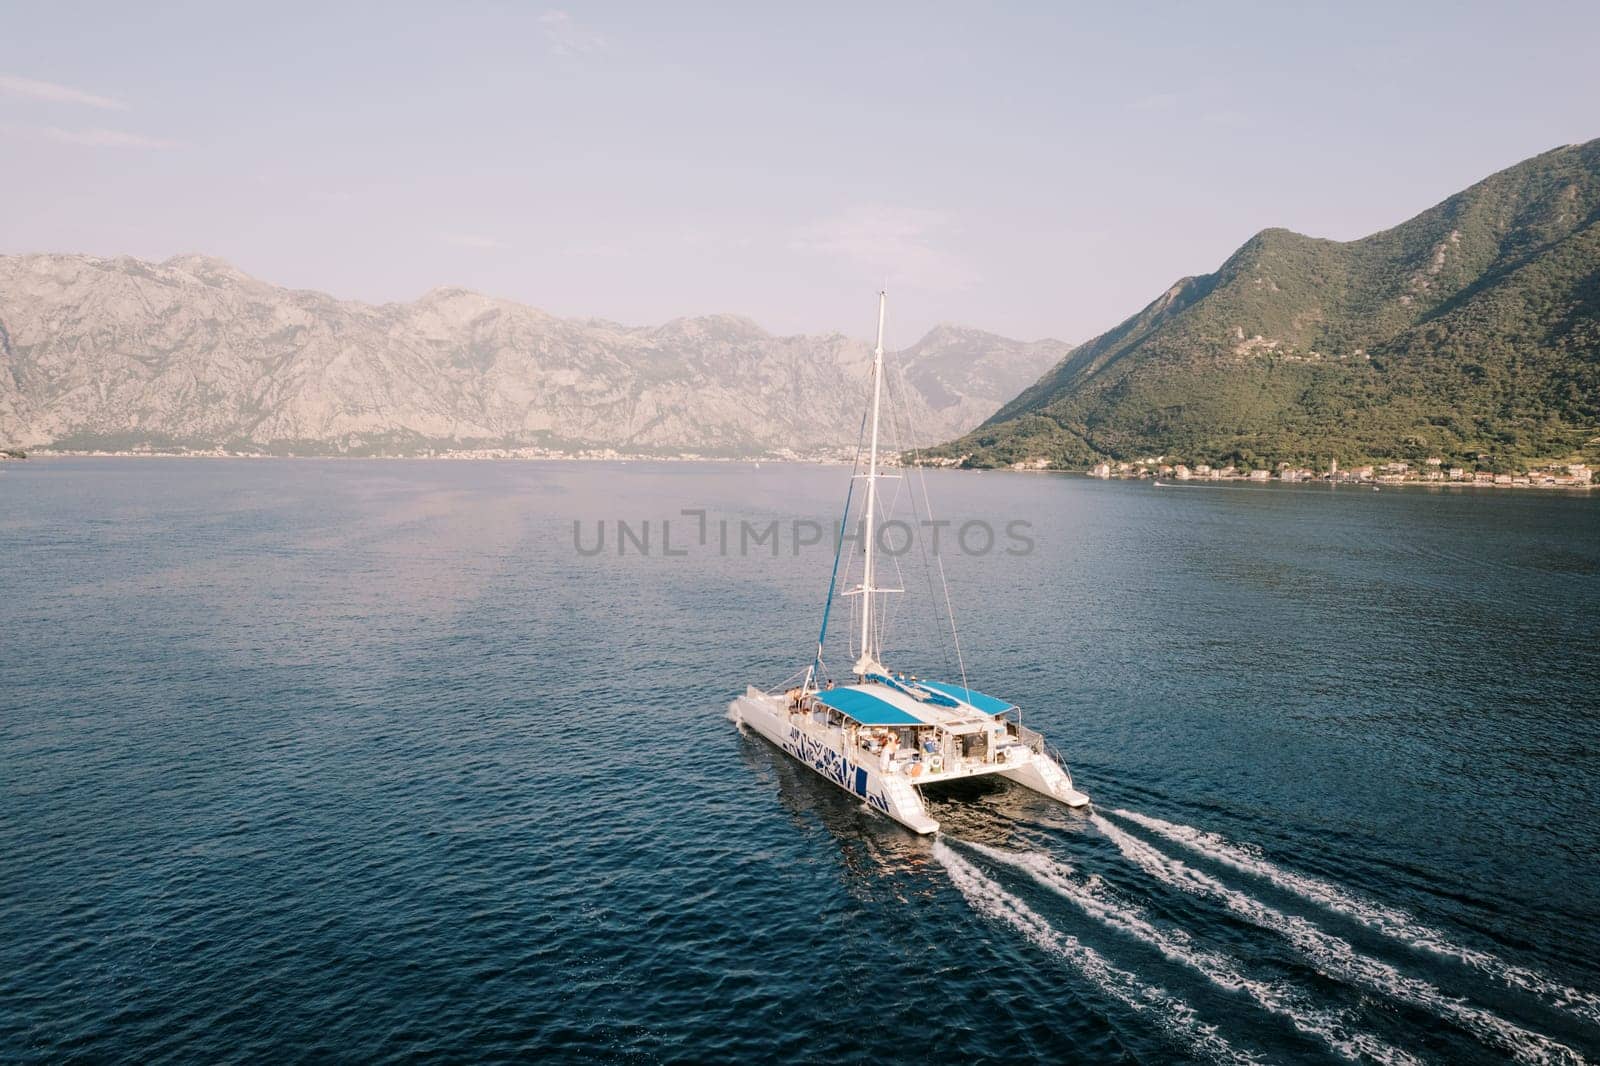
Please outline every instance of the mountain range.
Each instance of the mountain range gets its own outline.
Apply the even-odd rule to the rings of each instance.
[[[209,449],[301,454],[402,454],[487,448],[608,449],[631,454],[814,455],[855,446],[871,360],[867,343],[840,335],[776,336],[732,315],[681,318],[652,328],[561,318],[521,304],[454,288],[435,289],[414,302],[375,305],[266,284],[215,258],[187,254],[161,262],[62,254],[0,256],[0,444],[68,450]],[[1057,341],[1021,342],[954,326],[938,326],[893,360],[899,371],[888,380],[900,447],[947,440],[974,427],[1066,354],[1072,346]]]
[[[1344,243],[1268,228],[1250,239],[1212,274],[1182,278],[1134,316],[1083,345],[1014,341],[976,330],[940,325],[891,361],[891,448],[954,440],[927,453],[942,463],[1071,467],[1152,457],[1248,465],[1436,457],[1498,469],[1545,459],[1600,458],[1600,140],[1555,149],[1493,175],[1392,229]],[[0,445],[90,450],[209,449],[302,454],[407,454],[488,448],[727,456],[814,455],[846,450],[857,441],[870,357],[866,343],[840,335],[777,336],[731,314],[683,318],[650,328],[568,318],[456,288],[439,288],[410,303],[370,304],[266,284],[213,257],[181,256],[163,262],[46,254],[0,257]]]
[[[1270,228],[1251,238],[1214,273],[1180,279],[1138,313],[1077,349],[973,432],[935,451],[935,458],[981,467],[1014,464],[1078,467],[1104,459],[1132,461],[1152,457],[1249,465],[1437,457],[1499,469],[1557,457],[1600,458],[1600,140],[1555,149],[1493,175],[1394,228],[1347,243]]]

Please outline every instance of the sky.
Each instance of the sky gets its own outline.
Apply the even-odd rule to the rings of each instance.
[[[1600,3],[821,4],[487,3],[93,5],[2,0],[0,70],[0,253],[71,252],[159,259],[191,251],[217,256],[266,281],[374,302],[412,300],[435,286],[458,285],[565,315],[647,325],[694,313],[740,313],[775,332],[872,333],[878,287],[890,288],[890,347],[905,346],[936,322],[955,322],[1025,339],[1086,340],[1138,310],[1180,277],[1212,271],[1251,234],[1272,225],[1345,241],[1389,227],[1495,171],[1550,148],[1600,137]]]

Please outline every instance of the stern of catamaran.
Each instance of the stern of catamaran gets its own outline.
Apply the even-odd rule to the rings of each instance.
[[[800,703],[822,713],[838,730],[847,744],[878,760],[880,773],[903,777],[917,787],[975,776],[998,775],[1075,807],[1088,805],[1088,798],[1074,787],[1069,771],[1038,732],[1023,726],[1017,706],[957,683],[935,681],[902,674],[872,673],[849,685],[802,694]]]

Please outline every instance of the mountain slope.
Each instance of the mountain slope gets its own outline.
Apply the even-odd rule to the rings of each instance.
[[[216,259],[186,255],[160,263],[70,255],[0,256],[0,443],[85,448],[178,447],[330,453],[397,452],[481,446],[533,446],[761,456],[785,449],[804,454],[855,444],[870,355],[867,344],[840,335],[776,337],[733,315],[680,319],[650,329],[562,319],[522,305],[457,289],[438,289],[411,303],[374,306],[266,284]],[[985,334],[941,326],[896,360],[912,385],[905,401],[924,444],[968,430],[1068,350],[1063,343],[1024,344]]]
[[[1444,457],[1503,465],[1594,450],[1600,439],[1600,140],[1548,152],[1498,173],[1393,229],[1349,243],[1321,240],[1274,228],[1254,236],[1213,274],[1181,280],[1138,314],[1079,348],[972,433],[934,452],[982,467],[1042,458],[1061,466],[1165,454],[1192,460],[1259,462]]]

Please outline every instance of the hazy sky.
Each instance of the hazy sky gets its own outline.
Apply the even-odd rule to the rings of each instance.
[[[76,251],[158,258],[189,250],[218,255],[269,281],[374,301],[413,299],[434,285],[459,284],[569,315],[595,315],[637,325],[717,310],[747,314],[772,330],[871,332],[875,289],[886,277],[892,290],[891,342],[901,347],[935,321],[955,321],[1022,337],[1088,338],[1136,310],[1180,276],[1210,271],[1255,231],[1273,225],[1345,240],[1394,224],[1496,170],[1554,146],[1600,136],[1600,4],[1327,4],[1027,5],[622,4],[91,5],[9,2],[0,11],[0,251]]]

